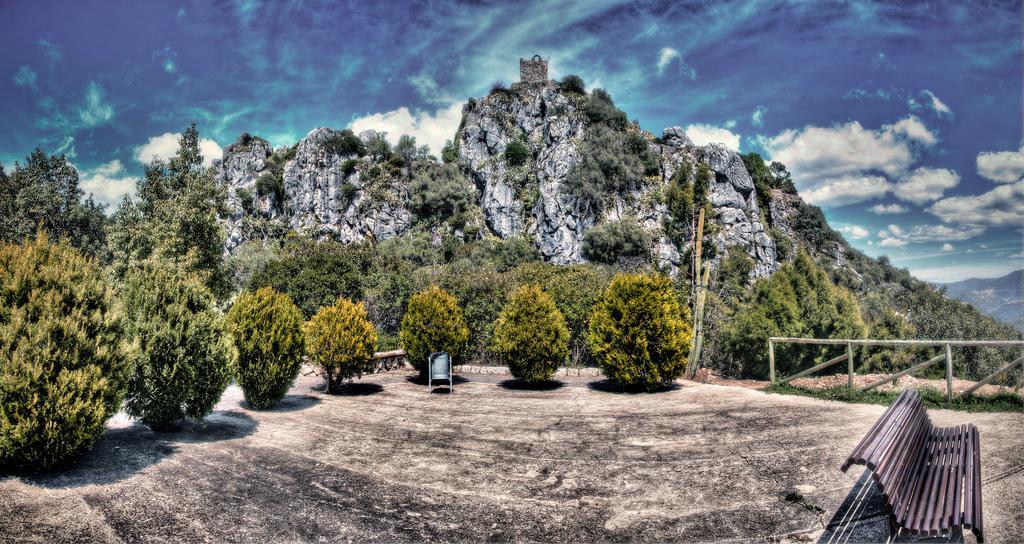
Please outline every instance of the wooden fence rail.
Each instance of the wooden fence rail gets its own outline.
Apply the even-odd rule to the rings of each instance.
[[[1018,340],[887,340],[865,339],[831,339],[772,337],[768,338],[770,380],[772,384],[783,384],[847,360],[848,386],[852,390],[854,386],[854,346],[934,346],[943,348],[943,353],[907,369],[895,373],[862,388],[862,391],[867,391],[936,363],[944,360],[946,368],[947,398],[953,400],[953,390],[952,347],[982,346],[989,347],[1011,347],[1018,346],[1024,348],[1024,341]],[[775,345],[780,343],[824,345],[846,345],[846,353],[781,380],[776,381],[775,358]],[[1018,365],[1024,368],[1024,357],[1020,357],[977,382],[974,386],[963,392],[961,396],[969,395],[982,386],[988,384],[1000,375],[1008,372]]]

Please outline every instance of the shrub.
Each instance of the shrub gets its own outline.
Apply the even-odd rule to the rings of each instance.
[[[454,163],[458,162],[459,156],[459,151],[457,145],[451,140],[447,140],[442,150],[441,158],[444,164]]]
[[[94,260],[84,257],[65,242],[50,246],[46,234],[38,234],[35,240],[25,240],[21,245],[0,245],[0,464],[35,469],[47,468],[63,461],[92,443],[103,431],[106,420],[117,412],[125,391],[128,369],[122,342],[122,322],[104,273]]]
[[[244,394],[246,400],[253,408],[260,409],[272,407],[280,401],[290,388],[300,369],[303,356],[302,313],[287,295],[277,292],[268,286],[253,292],[244,292],[236,300],[227,316],[229,326],[238,354],[236,369],[236,379]]]
[[[586,116],[592,123],[604,125],[614,130],[623,130],[627,123],[628,119],[625,113],[616,107],[612,98],[605,90],[596,87],[587,98],[583,106],[583,111]]]
[[[429,355],[434,352],[445,351],[456,361],[466,350],[469,333],[461,310],[454,296],[435,285],[424,291],[411,296],[401,326],[400,339],[408,359],[413,366],[422,373],[426,372]]]
[[[341,164],[339,168],[343,176],[348,176],[353,173],[356,169],[359,163],[359,159],[348,159]]]
[[[570,172],[566,179],[566,190],[574,196],[595,216],[602,209],[605,201],[611,197],[623,194],[639,187],[645,179],[645,166],[639,157],[626,149],[623,134],[602,125],[596,125],[589,128],[581,149],[581,159]]]
[[[332,304],[340,294],[355,299],[362,298],[361,282],[369,262],[369,254],[363,246],[348,246],[332,241],[317,242],[306,239],[296,239],[285,245],[280,258],[270,261],[252,275],[248,282],[248,289],[253,290],[268,286],[287,294],[302,310],[305,316],[310,317],[321,307]]]
[[[537,285],[528,285],[520,288],[512,295],[499,316],[494,329],[492,350],[503,364],[507,365],[514,377],[529,382],[540,382],[550,380],[556,370],[567,359],[569,334],[565,319],[550,296]]]
[[[625,219],[605,223],[592,227],[586,231],[582,245],[583,254],[588,260],[609,264],[631,259],[649,260],[652,239],[647,231],[633,220]]]
[[[508,143],[504,152],[505,161],[509,166],[514,167],[524,164],[531,155],[530,149],[525,142],[519,139],[515,139]]]
[[[348,129],[334,132],[331,135],[320,142],[321,149],[330,154],[341,156],[351,155],[364,156],[367,152],[366,146],[362,142],[352,131]]]
[[[305,325],[306,350],[311,362],[323,371],[328,393],[337,393],[341,391],[346,381],[370,371],[377,339],[376,330],[367,318],[367,313],[362,303],[354,303],[342,295],[334,305],[321,308]]]
[[[670,280],[663,275],[619,274],[611,282],[594,309],[589,326],[589,340],[591,348],[605,375],[620,385],[628,387],[640,387],[650,390],[670,384],[684,372],[692,333],[688,312],[679,303]]]
[[[237,188],[235,191],[236,196],[239,200],[243,211],[246,214],[250,214],[254,213],[254,198],[251,192],[244,188]]]
[[[123,292],[130,332],[136,341],[132,351],[134,373],[130,381],[125,406],[127,413],[157,431],[173,430],[184,417],[200,420],[210,413],[231,380],[233,351],[223,317],[217,309],[212,295],[198,278],[171,264],[149,261],[142,268],[129,274]]]
[[[462,227],[467,219],[467,213],[473,202],[475,190],[471,182],[456,164],[435,164],[419,170],[410,184],[410,194],[409,207],[419,220],[439,224],[445,221],[456,227]]]
[[[564,93],[573,93],[582,95],[586,93],[585,84],[582,78],[577,75],[567,75],[559,83],[560,90]]]
[[[866,331],[857,301],[849,291],[833,284],[823,270],[819,268],[805,251],[801,250],[792,262],[787,263],[771,277],[760,280],[755,286],[751,302],[742,308],[725,327],[725,341],[731,357],[738,362],[746,376],[761,378],[768,377],[767,339],[771,337],[862,338]],[[785,376],[810,367],[838,354],[839,347],[781,344],[775,349],[778,376]]]
[[[612,278],[611,268],[589,264],[567,265],[557,265],[549,263],[529,263],[520,266],[514,270],[514,274],[520,284],[535,283],[541,284],[545,292],[551,296],[566,320],[570,334],[571,363],[578,365],[592,363],[592,357],[586,337],[593,308]]]

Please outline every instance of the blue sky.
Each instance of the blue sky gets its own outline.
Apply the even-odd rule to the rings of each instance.
[[[697,142],[718,141],[787,162],[803,195],[824,208],[831,223],[869,255],[885,255],[925,279],[936,281],[1001,274],[1024,265],[1021,253],[1024,210],[1023,35],[1021,2],[914,3],[757,1],[725,2],[492,2],[354,3],[240,0],[220,2],[4,2],[0,7],[0,122],[0,161],[8,167],[36,146],[68,154],[82,173],[83,186],[102,200],[114,201],[131,188],[144,160],[171,152],[176,134],[191,121],[198,121],[206,154],[214,158],[243,131],[264,136],[277,145],[292,144],[316,126],[384,128],[394,139],[405,131],[437,149],[454,132],[463,100],[485,94],[494,80],[516,81],[519,58],[537,53],[550,58],[552,77],[575,73],[612,93],[620,107],[655,134],[668,125],[683,125]]]

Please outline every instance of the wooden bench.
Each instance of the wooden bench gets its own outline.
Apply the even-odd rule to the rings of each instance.
[[[955,528],[972,530],[979,542],[983,542],[983,536],[979,434],[976,427],[970,424],[944,428],[933,426],[918,393],[913,390],[904,390],[862,439],[842,466],[844,473],[854,464],[868,466],[890,509],[890,522],[912,534],[933,536],[950,535]]]

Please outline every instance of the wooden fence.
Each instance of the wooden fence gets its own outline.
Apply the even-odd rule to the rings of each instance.
[[[941,354],[920,363],[862,387],[862,391],[870,390],[944,360],[946,368],[947,396],[949,400],[953,400],[953,376],[952,365],[953,361],[951,349],[953,346],[1024,347],[1024,341],[1016,340],[887,340],[861,339],[827,339],[772,337],[768,339],[770,380],[772,384],[786,384],[796,379],[824,369],[845,361],[847,362],[848,384],[849,389],[854,389],[854,346],[940,346],[944,348]],[[777,381],[775,369],[775,345],[780,343],[827,345],[846,346],[846,353],[793,375]],[[979,381],[959,395],[968,396],[982,386],[991,383],[995,378],[1019,365],[1024,369],[1024,356],[1016,359]]]

